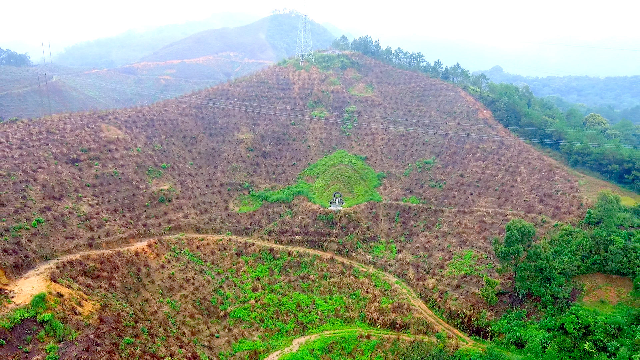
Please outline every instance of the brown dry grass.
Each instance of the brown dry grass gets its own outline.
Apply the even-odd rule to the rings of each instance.
[[[440,273],[455,251],[471,248],[494,261],[490,238],[502,235],[505,223],[518,216],[540,225],[557,221],[572,221],[583,216],[587,204],[580,192],[577,178],[560,165],[524,143],[510,139],[483,139],[442,134],[465,132],[481,134],[506,134],[506,130],[485,112],[484,108],[453,85],[412,72],[402,71],[355,54],[360,69],[342,72],[297,71],[292,67],[271,67],[252,76],[152,106],[93,113],[75,113],[2,125],[0,136],[0,219],[0,239],[0,267],[13,279],[45,260],[83,250],[111,248],[135,239],[181,231],[249,236],[266,234],[279,242],[327,250],[388,270],[407,281],[426,300],[432,299],[447,309],[471,316],[486,307],[477,292],[482,285],[477,279],[447,279]],[[245,182],[258,189],[295,183],[297,175],[308,165],[337,148],[367,157],[368,164],[387,175],[379,191],[386,202],[361,205],[339,214],[332,225],[318,219],[327,211],[300,198],[289,204],[267,204],[254,213],[238,214],[228,207],[239,194],[246,193]],[[346,106],[356,105],[359,124],[345,137],[339,123],[309,119],[308,100],[320,100],[332,119],[340,120]],[[371,257],[369,244],[382,238],[395,240],[400,261]],[[409,164],[434,156],[437,164],[429,171],[404,173]],[[349,94],[348,89],[364,81],[374,87],[376,96],[360,97]],[[28,224],[40,216],[46,223],[27,230],[13,231],[15,225]],[[417,195],[425,204],[412,207],[399,201]],[[162,177],[149,179],[148,168],[162,169]],[[330,85],[329,78],[339,78],[340,86]],[[437,278],[438,289],[427,280]],[[405,130],[412,127],[428,133]],[[383,130],[375,125],[392,125]],[[161,196],[172,201],[159,202]]]

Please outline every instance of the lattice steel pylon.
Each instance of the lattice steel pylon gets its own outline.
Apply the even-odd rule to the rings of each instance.
[[[302,15],[299,24],[298,37],[297,42],[296,57],[300,59],[300,65],[303,65],[305,61],[314,61],[313,55],[312,42],[310,28],[310,22],[307,15]]]

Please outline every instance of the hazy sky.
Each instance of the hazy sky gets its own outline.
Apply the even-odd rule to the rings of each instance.
[[[533,2],[511,1],[389,1],[390,6],[375,6],[376,2],[318,1],[202,1],[186,0],[166,2],[162,1],[111,0],[107,2],[77,1],[39,1],[13,1],[3,5],[3,29],[0,33],[0,47],[22,52],[29,51],[35,60],[41,42],[50,42],[54,53],[74,43],[118,34],[130,29],[141,29],[168,24],[204,19],[214,13],[229,12],[246,12],[267,16],[275,9],[292,8],[307,14],[318,23],[328,22],[355,35],[369,34],[384,45],[400,46],[407,50],[423,52],[429,60],[442,59],[445,64],[457,61],[471,70],[485,69],[497,64],[514,73],[544,75],[640,75],[640,30],[637,19],[640,8],[640,2],[614,0],[597,2],[545,0]]]

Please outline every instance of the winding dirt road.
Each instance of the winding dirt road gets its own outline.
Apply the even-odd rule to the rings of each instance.
[[[35,268],[28,272],[18,279],[9,283],[5,288],[9,292],[12,304],[1,311],[2,312],[9,310],[16,307],[27,305],[36,294],[47,291],[52,283],[50,279],[50,272],[54,269],[57,264],[65,261],[80,258],[87,255],[102,254],[118,251],[127,250],[133,250],[140,249],[146,246],[152,239],[148,239],[132,244],[123,246],[118,248],[101,250],[91,250],[63,256],[59,258],[42,263]]]
[[[415,335],[408,335],[403,333],[391,332],[369,329],[351,328],[353,329],[332,330],[306,336],[294,339],[292,345],[284,349],[272,353],[264,360],[277,360],[284,355],[297,352],[301,346],[307,342],[316,340],[322,337],[332,337],[354,333],[358,335],[373,335],[392,339],[413,340],[436,341],[434,337]]]
[[[324,259],[332,259],[359,268],[364,271],[377,273],[393,287],[405,295],[423,317],[433,324],[436,331],[444,331],[449,337],[458,341],[460,346],[473,346],[478,345],[466,335],[435,315],[415,293],[412,289],[401,280],[393,275],[377,269],[372,266],[360,263],[332,253],[296,246],[277,244],[245,237],[211,235],[193,234],[184,234],[188,236],[194,236],[208,240],[229,239],[242,243],[250,243],[265,247],[316,255]],[[9,292],[13,305],[4,308],[4,312],[11,308],[28,304],[34,295],[46,291],[51,288],[50,272],[59,263],[89,255],[102,254],[118,251],[131,250],[139,250],[145,247],[153,240],[174,237],[172,236],[147,239],[136,243],[108,250],[90,250],[67,255],[41,264],[18,279],[10,283],[6,288]],[[316,338],[326,333],[297,338],[290,347],[281,351],[281,355],[288,349],[296,349],[303,343]],[[344,333],[340,331],[327,331],[326,336],[333,334],[338,335]],[[280,355],[273,357],[275,353],[267,359],[277,359]]]

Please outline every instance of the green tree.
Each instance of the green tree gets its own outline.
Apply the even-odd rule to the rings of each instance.
[[[608,128],[609,124],[608,120],[599,114],[594,113],[590,113],[585,117],[583,121],[583,125],[587,128],[591,128],[602,129]]]
[[[584,115],[585,114],[575,107],[573,107],[566,111],[565,116],[566,122],[569,127],[576,128],[581,128],[583,125]]]
[[[536,233],[535,228],[532,224],[520,219],[512,219],[505,227],[506,232],[503,242],[498,238],[495,239],[493,244],[496,255],[502,265],[515,271],[517,267],[532,244]]]
[[[382,49],[380,45],[379,40],[374,41],[371,37],[367,35],[353,40],[351,44],[351,50],[360,52],[362,54],[376,58],[382,53]]]
[[[434,62],[429,71],[432,77],[441,77],[442,72],[444,71],[443,66],[443,64],[439,59]]]
[[[19,54],[13,51],[8,49],[4,50],[0,47],[0,65],[6,65],[19,67],[26,66],[31,66],[32,64],[29,56],[27,53],[23,54]]]
[[[625,224],[620,224],[620,219],[618,214],[623,212],[623,208],[620,196],[609,191],[603,191],[598,194],[597,201],[593,209],[589,209],[583,221],[586,224],[594,226],[601,225],[608,229],[610,229]]]
[[[337,50],[344,51],[349,50],[350,48],[350,43],[348,38],[344,35],[341,36],[333,41],[331,47]]]
[[[472,75],[471,80],[471,85],[475,87],[479,90],[480,94],[481,95],[486,88],[490,81],[488,77],[483,73],[476,75]]]

